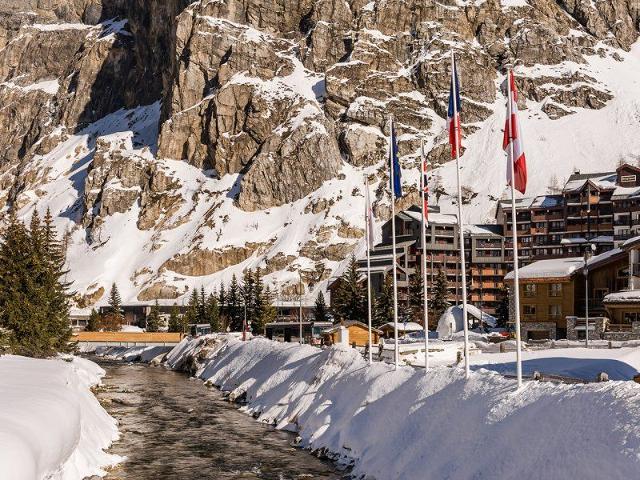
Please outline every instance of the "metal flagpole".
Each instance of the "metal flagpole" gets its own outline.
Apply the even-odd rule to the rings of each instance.
[[[371,293],[370,262],[370,245],[373,241],[370,237],[369,225],[372,220],[370,217],[371,213],[369,190],[369,184],[367,174],[364,175],[366,201],[365,224],[365,231],[367,266],[367,287],[368,309],[368,361],[370,365],[372,362],[372,297]]]
[[[511,200],[513,255],[514,277],[514,300],[516,332],[516,363],[517,385],[519,390],[522,386],[522,366],[520,316],[519,281],[519,266],[518,253],[517,230],[516,205],[515,198],[515,167],[513,155],[513,128],[512,105],[511,78],[513,74],[509,68],[507,75],[508,120],[509,124],[508,135],[509,133],[509,158],[511,177]]]
[[[428,345],[428,310],[427,287],[427,274],[426,267],[427,263],[426,258],[427,251],[426,242],[426,221],[425,217],[427,214],[425,200],[426,178],[426,173],[424,151],[424,140],[421,141],[421,183],[422,213],[421,224],[422,258],[423,295],[424,332],[425,336],[424,344],[425,352],[425,374],[429,368]]]
[[[390,175],[391,207],[392,217],[391,215],[392,225],[392,264],[393,286],[393,298],[394,320],[394,364],[396,370],[399,365],[398,327],[398,300],[396,262],[396,255],[395,200],[395,191],[394,193],[395,182],[394,161],[393,116],[390,116],[390,142],[389,159],[391,170]]]
[[[451,50],[452,78],[452,92],[454,136],[456,155],[457,191],[458,212],[460,259],[460,264],[462,280],[463,321],[464,339],[465,378],[468,378],[470,374],[469,349],[467,310],[466,266],[464,243],[464,224],[462,216],[462,202],[461,187],[460,168],[459,135],[460,135],[458,122],[457,101],[458,91],[457,93],[455,61],[453,50]]]
[[[302,344],[304,343],[303,334],[303,326],[302,303],[303,287],[301,271],[299,269],[299,287],[300,291],[299,304],[299,343]]]

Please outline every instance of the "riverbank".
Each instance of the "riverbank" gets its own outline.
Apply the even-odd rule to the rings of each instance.
[[[119,462],[121,458],[104,452],[118,437],[117,422],[106,413],[90,389],[99,383],[105,371],[94,363],[80,357],[70,357],[66,359],[36,359],[6,355],[0,357],[0,478],[14,480],[46,479],[51,480],[80,480],[88,476],[105,474],[105,468]]]
[[[353,466],[353,474],[381,480],[439,478],[560,479],[573,478],[634,478],[640,469],[640,384],[614,381],[596,384],[571,385],[527,382],[523,390],[514,394],[515,382],[496,373],[479,368],[466,381],[460,369],[444,367],[434,368],[429,373],[404,366],[395,371],[391,365],[377,362],[370,366],[354,349],[337,347],[321,350],[312,346],[279,343],[259,338],[245,343],[231,337],[211,335],[183,341],[167,355],[166,364],[172,368],[187,371],[227,393],[230,399],[244,401],[243,410],[257,419],[283,429],[297,432],[302,447],[329,452],[337,462]]]

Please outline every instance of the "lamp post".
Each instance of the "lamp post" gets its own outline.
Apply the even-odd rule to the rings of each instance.
[[[588,279],[588,262],[592,256],[596,245],[592,244],[585,249],[584,258],[584,266],[583,271],[585,278],[585,347],[588,348],[589,346],[589,302]]]

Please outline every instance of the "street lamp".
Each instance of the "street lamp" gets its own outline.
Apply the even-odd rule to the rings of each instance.
[[[591,244],[585,249],[584,258],[584,266],[583,271],[585,278],[585,347],[588,348],[589,346],[589,302],[588,279],[588,262],[591,258],[595,249],[595,244]]]

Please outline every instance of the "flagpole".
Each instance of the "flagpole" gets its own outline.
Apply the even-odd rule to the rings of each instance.
[[[427,263],[426,258],[427,253],[426,240],[426,223],[427,207],[425,201],[426,177],[425,178],[426,173],[424,151],[424,140],[421,141],[421,183],[422,211],[421,225],[422,257],[423,296],[424,331],[425,337],[424,343],[425,353],[425,374],[429,369],[428,346],[428,308],[427,285],[427,274],[426,267]]]
[[[457,97],[458,95],[456,83],[456,74],[454,53],[451,49],[452,80],[453,112],[454,134],[456,157],[457,189],[458,213],[460,260],[462,283],[463,317],[464,341],[465,378],[469,378],[470,374],[469,347],[467,313],[466,264],[464,242],[464,224],[462,216],[462,205],[461,182],[460,173],[459,130],[457,106]]]
[[[390,149],[389,153],[390,171],[391,210],[392,214],[391,218],[392,222],[392,264],[393,286],[394,332],[394,368],[397,369],[399,365],[398,327],[398,297],[397,284],[396,261],[396,243],[395,212],[395,194],[394,190],[395,186],[394,157],[393,119],[393,116],[390,116]]]
[[[508,122],[509,122],[508,134],[509,146],[509,158],[511,177],[511,203],[512,225],[513,256],[514,276],[514,298],[516,333],[516,364],[517,386],[519,390],[522,386],[522,369],[521,346],[520,312],[519,285],[519,266],[518,253],[517,230],[516,205],[515,198],[515,168],[513,154],[513,127],[511,81],[512,71],[508,68],[507,73]]]
[[[367,175],[365,173],[364,178],[366,193],[365,229],[365,233],[367,266],[367,287],[368,309],[368,363],[372,364],[372,304],[370,267],[370,247],[372,240],[370,236],[369,226],[372,219],[370,218],[371,212],[369,192],[369,184]]]

